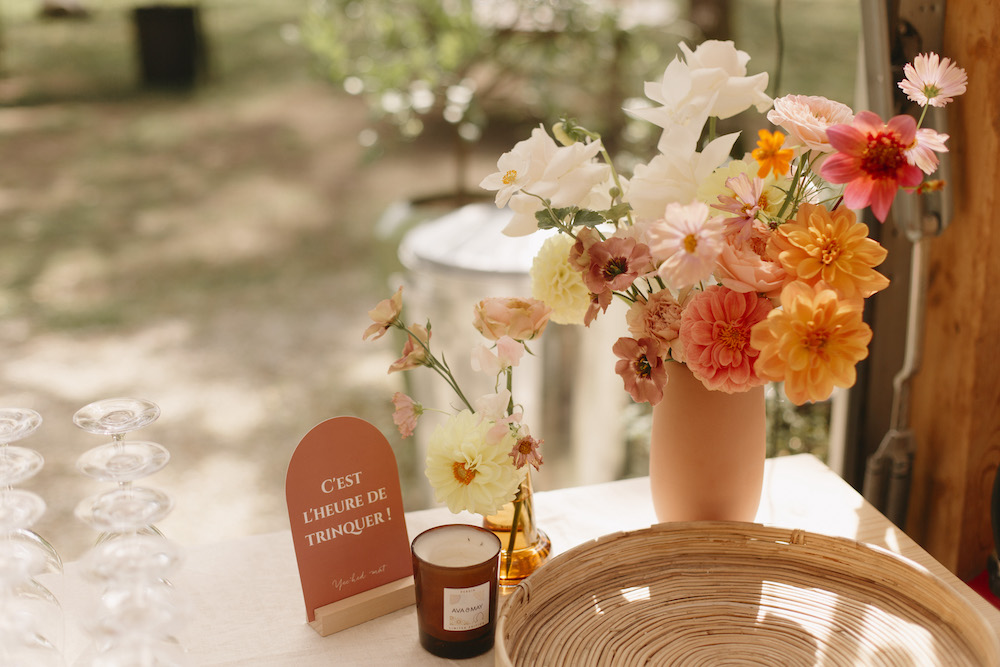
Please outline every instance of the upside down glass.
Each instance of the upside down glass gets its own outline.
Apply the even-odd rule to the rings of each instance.
[[[472,525],[457,524],[434,527],[418,535],[411,544],[420,645],[433,654],[448,658],[464,658],[482,654],[493,647],[498,593],[498,577],[501,543],[499,538],[490,531]]]

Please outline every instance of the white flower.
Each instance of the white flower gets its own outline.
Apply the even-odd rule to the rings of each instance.
[[[510,391],[506,389],[501,389],[495,393],[487,394],[474,401],[474,406],[476,413],[482,420],[491,421],[499,421],[507,416],[507,411],[512,395]]]
[[[739,133],[733,133],[718,138],[706,146],[704,151],[700,153],[689,151],[672,151],[656,156],[646,165],[637,165],[629,186],[628,199],[639,219],[649,221],[661,218],[667,205],[671,203],[689,202],[696,198],[701,183],[727,159]]]
[[[520,141],[509,151],[501,155],[497,163],[498,171],[485,177],[479,186],[488,190],[498,190],[495,201],[498,208],[505,206],[512,195],[535,182],[541,174],[557,147],[542,127],[534,129],[528,139]]]
[[[487,444],[487,435],[493,424],[466,409],[451,417],[435,429],[429,440],[425,474],[434,490],[436,501],[445,502],[452,513],[464,511],[485,515],[494,514],[505,504],[513,501],[524,473],[514,468],[510,453],[515,443],[513,435],[508,432],[496,445]]]
[[[549,157],[540,176],[528,187],[510,198],[509,207],[515,215],[502,232],[509,236],[525,236],[538,230],[535,213],[544,207],[541,199],[548,199],[553,207],[578,206],[582,208],[596,207],[596,203],[608,197],[597,188],[609,180],[610,166],[593,159],[603,149],[600,141],[585,143],[575,143],[569,146],[559,147],[546,135],[552,146],[556,147]]]
[[[694,71],[697,83],[704,79],[719,92],[708,114],[720,118],[728,118],[752,106],[761,113],[771,106],[771,98],[764,93],[768,83],[768,73],[747,76],[746,64],[751,60],[748,54],[735,48],[734,42],[730,41],[708,40],[698,45],[693,53],[683,42],[679,46],[684,53],[687,64]],[[725,80],[718,84],[714,83],[720,79],[719,71],[725,75]]]
[[[771,100],[764,92],[768,82],[768,73],[747,76],[746,65],[750,58],[747,53],[737,50],[731,41],[708,40],[692,51],[684,44],[679,45],[685,56],[684,62],[676,58],[667,67],[660,82],[646,82],[645,95],[663,106],[649,109],[632,109],[627,111],[666,129],[659,148],[665,152],[664,144],[676,142],[681,134],[698,138],[708,117],[729,118],[752,106],[762,113],[770,106]]]
[[[656,273],[669,285],[677,289],[684,289],[710,277],[723,247],[723,225],[721,216],[710,217],[710,208],[702,202],[693,202],[687,205],[672,203],[667,206],[663,219],[649,227],[647,234],[650,240],[650,249],[655,261],[661,262]]]
[[[921,128],[917,130],[914,144],[907,148],[905,155],[908,162],[918,167],[926,174],[930,175],[937,169],[939,160],[936,153],[949,151],[945,143],[950,136],[929,128]]]

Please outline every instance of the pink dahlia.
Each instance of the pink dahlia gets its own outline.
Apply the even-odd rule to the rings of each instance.
[[[819,170],[822,177],[834,184],[847,184],[844,193],[844,203],[850,209],[860,209],[870,205],[876,217],[884,222],[899,187],[914,187],[922,181],[921,170],[907,160],[907,151],[916,139],[916,120],[908,115],[897,115],[884,124],[878,114],[864,110],[855,117],[853,125],[834,125],[827,130],[829,141],[838,152],[828,157]]]
[[[681,323],[680,338],[685,350],[687,365],[708,389],[731,393],[740,392],[765,383],[754,371],[754,362],[759,352],[750,345],[751,329],[755,324],[765,319],[774,306],[769,300],[751,292],[740,293],[723,286],[711,286],[694,297],[684,312]]]

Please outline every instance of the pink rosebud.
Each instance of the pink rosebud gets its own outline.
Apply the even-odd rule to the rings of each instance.
[[[481,301],[475,306],[473,325],[486,339],[497,340],[506,335],[517,341],[523,341],[539,337],[548,323],[552,309],[542,301],[530,298],[502,297],[491,297]]]
[[[374,323],[367,328],[363,335],[363,339],[367,340],[374,335],[373,341],[381,338],[397,319],[402,309],[402,286],[400,286],[392,297],[383,300],[376,305],[376,307],[368,312]]]

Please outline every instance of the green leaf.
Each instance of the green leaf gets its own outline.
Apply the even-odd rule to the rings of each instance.
[[[601,213],[585,209],[578,210],[573,218],[573,225],[578,226],[595,227],[606,222],[606,218]]]

